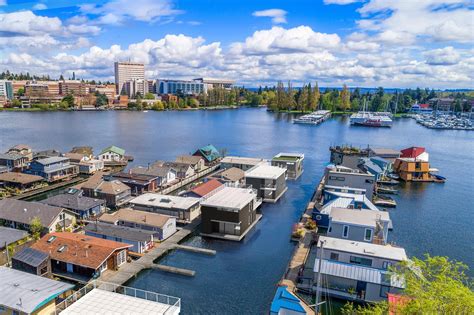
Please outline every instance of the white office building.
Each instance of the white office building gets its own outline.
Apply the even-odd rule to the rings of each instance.
[[[143,63],[125,62],[115,62],[114,66],[115,70],[115,76],[116,92],[120,95],[124,90],[124,86],[127,81],[141,80],[145,80],[145,69]]]

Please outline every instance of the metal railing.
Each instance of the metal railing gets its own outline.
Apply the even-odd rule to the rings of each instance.
[[[61,302],[56,305],[56,314],[60,313],[90,292],[95,289],[107,291],[142,299],[163,304],[168,305],[162,314],[175,314],[177,309],[179,310],[181,306],[181,299],[179,298],[163,294],[153,292],[120,285],[112,283],[100,281],[101,280],[93,280]]]

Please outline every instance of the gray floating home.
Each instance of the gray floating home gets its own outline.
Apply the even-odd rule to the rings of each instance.
[[[274,203],[278,201],[281,196],[285,193],[287,189],[286,182],[286,169],[270,165],[260,164],[248,170],[245,175],[246,184],[257,190],[257,196],[263,199],[263,202],[269,202]]]
[[[271,161],[271,165],[284,168],[287,170],[287,177],[290,179],[297,179],[303,172],[303,166],[304,154],[298,153],[280,153],[273,157]]]

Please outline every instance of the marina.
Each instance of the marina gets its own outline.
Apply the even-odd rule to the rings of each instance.
[[[413,119],[415,119],[417,123],[425,127],[432,129],[455,130],[474,130],[474,127],[472,119],[472,113],[463,116],[447,114],[441,114],[432,113],[428,114],[417,114],[412,116]]]
[[[376,127],[391,127],[393,122],[392,119],[392,113],[388,112],[375,112],[367,111],[367,105],[365,99],[362,111],[355,113],[350,116],[350,124],[355,126]]]

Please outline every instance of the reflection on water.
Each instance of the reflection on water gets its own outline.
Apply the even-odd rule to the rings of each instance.
[[[398,208],[389,210],[394,227],[388,239],[406,248],[408,254],[419,256],[426,252],[436,255],[445,255],[465,262],[473,268],[474,257],[472,249],[474,213],[473,204],[474,168],[472,162],[474,147],[474,132],[450,130],[439,131],[421,127],[412,119],[395,119],[392,128],[350,128],[348,118],[337,116],[315,127],[291,123],[292,115],[267,113],[265,109],[244,109],[224,111],[157,112],[128,112],[22,113],[0,112],[0,152],[17,143],[29,143],[36,149],[54,148],[65,151],[76,145],[92,145],[96,152],[112,143],[124,148],[135,157],[134,165],[144,165],[155,160],[173,160],[177,155],[192,152],[195,148],[210,143],[228,150],[229,154],[236,155],[269,158],[279,152],[300,152],[305,154],[304,172],[297,182],[289,181],[289,190],[277,204],[265,204],[262,209],[263,217],[254,230],[240,243],[202,239],[198,236],[190,238],[187,243],[217,250],[217,255],[211,257],[178,250],[165,258],[165,264],[195,270],[197,275],[191,278],[150,270],[139,275],[131,284],[137,287],[181,297],[183,314],[263,314],[267,312],[277,284],[284,272],[294,246],[289,240],[292,225],[300,216],[329,159],[328,146],[338,144],[350,144],[364,148],[368,145],[401,149],[412,145],[425,146],[430,154],[431,164],[440,170],[440,174],[449,178],[445,184],[425,183],[402,184],[395,198],[398,204]]]

